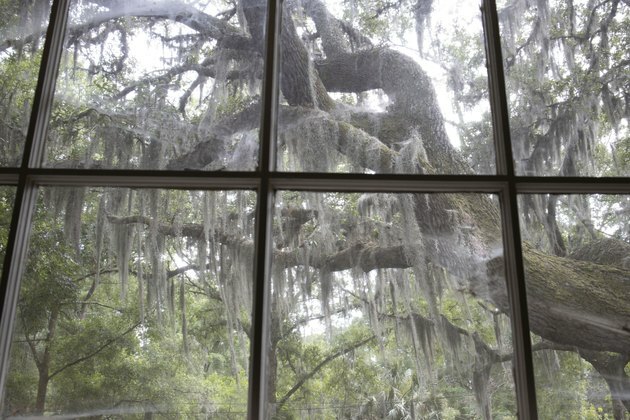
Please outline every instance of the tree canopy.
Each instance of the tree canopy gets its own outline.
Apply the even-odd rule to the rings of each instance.
[[[278,190],[274,213],[267,386],[271,418],[444,419],[517,418],[512,369],[513,349],[505,275],[499,198],[488,193],[353,193]],[[41,186],[20,293],[3,416],[68,414],[98,418],[246,417],[247,408],[257,199],[255,191],[81,187]],[[471,175],[496,173],[482,24],[476,4],[435,0],[353,1],[287,0],[282,10],[276,167],[278,171]],[[257,171],[265,42],[266,3],[253,0],[76,0],[71,6],[42,167],[58,169],[147,169],[167,171]],[[630,195],[520,195],[519,210],[540,417],[627,419],[630,409]],[[519,176],[628,176],[630,172],[630,85],[627,52],[630,48],[630,4],[625,0],[505,0],[498,4],[515,165]],[[29,0],[0,0],[0,166],[19,167],[31,108],[50,4]],[[0,247],[6,242],[14,190],[0,189]]]

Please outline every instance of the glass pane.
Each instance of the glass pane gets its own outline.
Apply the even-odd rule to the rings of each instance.
[[[3,266],[5,255],[13,208],[15,195],[15,187],[0,186],[0,272]]]
[[[327,172],[456,174],[495,174],[495,154],[493,145],[481,20],[477,2],[445,0],[390,2],[375,1],[343,2],[317,0],[285,4],[281,37],[280,105],[278,134],[279,170],[288,171]]]
[[[533,339],[535,376],[540,418],[626,418],[630,410],[630,296],[630,195],[524,195],[519,198],[530,322]]]
[[[511,368],[512,358],[510,320],[506,315],[507,299],[503,276],[489,277],[487,266],[503,257],[497,197],[477,194],[365,194],[305,193],[287,191],[278,193],[275,213],[268,386],[270,418],[355,418],[359,419],[410,418],[517,418]]]
[[[40,195],[30,241],[29,256],[20,292],[4,408],[6,413],[24,416],[38,416],[143,418],[198,418],[203,415],[220,418],[244,418],[247,410],[247,399],[253,256],[253,233],[255,193],[247,191],[216,192],[83,188],[43,188]]]
[[[257,167],[263,39],[249,37],[246,30],[264,26],[266,1],[254,0],[245,8],[221,0],[159,1],[130,0],[124,3],[83,0],[74,0],[71,4],[70,21],[65,43],[65,52],[58,78],[45,166],[79,168],[228,170],[251,171]]]
[[[48,1],[38,1],[6,0],[1,3],[0,10],[0,166],[6,166],[13,167],[20,166],[23,152],[24,142],[27,133],[33,99],[38,75],[45,34],[50,12],[50,5]]]
[[[537,1],[535,7],[529,2],[518,0],[502,0],[499,9],[499,17],[502,28],[503,53],[510,112],[510,124],[515,165],[518,174],[544,176],[630,176],[630,135],[628,123],[628,50],[630,46],[630,4],[622,1]]]

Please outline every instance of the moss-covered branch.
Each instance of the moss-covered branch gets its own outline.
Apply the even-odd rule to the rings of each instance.
[[[571,345],[585,349],[623,353],[630,349],[630,271],[606,265],[553,256],[541,252],[526,244],[524,248],[524,258],[530,326],[533,333],[557,343]],[[506,290],[504,286],[504,274],[503,257],[498,257],[488,262],[489,293],[494,303],[504,311],[508,312],[508,302]]]

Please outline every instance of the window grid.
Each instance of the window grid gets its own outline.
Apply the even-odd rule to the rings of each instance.
[[[14,206],[0,285],[0,299],[2,307],[0,313],[0,395],[5,396],[5,385],[10,355],[10,348],[18,297],[20,280],[24,266],[18,262],[26,260],[28,236],[36,202],[37,186],[30,176],[29,168],[34,167],[41,161],[48,119],[50,114],[57,71],[59,67],[65,30],[68,14],[69,0],[55,0],[52,5],[50,18],[32,107],[28,130],[23,152],[21,167],[17,170],[18,178]]]
[[[529,323],[523,257],[522,253],[515,179],[515,172],[512,156],[508,109],[500,41],[500,33],[495,0],[485,0],[482,6],[482,12],[488,69],[488,78],[497,164],[497,172],[506,174],[508,178],[507,188],[502,191],[500,202],[501,210],[506,283],[511,315],[511,323],[513,338],[514,363],[513,363],[515,387],[518,413],[521,418],[537,419],[537,411],[533,364],[529,331]]]
[[[265,51],[264,77],[262,91],[262,112],[260,128],[259,164],[260,184],[257,192],[256,231],[254,255],[254,275],[252,317],[252,339],[250,347],[250,359],[248,411],[248,418],[266,418],[266,395],[265,382],[267,375],[268,324],[271,281],[271,261],[272,237],[271,232],[273,220],[274,191],[270,181],[275,167],[275,140],[278,97],[279,49],[279,31],[281,27],[282,7],[282,0],[267,0],[267,19],[265,32],[267,39]]]
[[[38,168],[44,152],[46,132],[63,44],[70,0],[53,0],[43,54],[21,168],[0,168],[0,184],[17,186],[14,207],[0,286],[1,317],[0,322],[0,395],[4,395],[11,337],[23,265],[19,263],[26,259],[28,236],[35,207],[38,185],[71,186],[118,186],[187,189],[253,189],[258,193],[257,205],[254,294],[248,411],[248,419],[266,418],[266,399],[264,382],[267,351],[267,306],[270,283],[271,245],[271,228],[275,191],[283,189],[346,192],[474,192],[498,193],[500,197],[507,287],[511,308],[511,319],[514,342],[514,369],[516,394],[519,418],[536,419],[537,413],[523,265],[518,218],[517,195],[524,193],[630,193],[630,184],[623,178],[589,178],[516,176],[513,165],[498,19],[495,0],[482,0],[482,11],[496,155],[497,175],[348,174],[275,172],[275,141],[278,87],[278,37],[281,24],[282,0],[268,0],[267,33],[264,82],[262,94],[263,111],[260,129],[259,170],[252,172],[98,170]]]

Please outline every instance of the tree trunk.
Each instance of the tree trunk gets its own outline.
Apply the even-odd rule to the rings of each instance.
[[[36,413],[44,413],[48,385],[49,381],[48,370],[50,369],[47,362],[46,365],[38,369],[39,374],[38,381],[37,393],[36,402]]]
[[[48,324],[48,332],[44,352],[38,364],[37,362],[38,374],[38,384],[36,400],[36,413],[43,413],[45,409],[47,390],[50,378],[49,372],[50,370],[50,350],[53,337],[54,339],[59,312],[59,308],[54,308],[51,312]]]
[[[626,412],[630,412],[630,378],[625,371],[625,367],[630,361],[630,353],[622,354],[613,354],[605,352],[597,352],[582,350],[579,353],[581,357],[590,363],[606,382],[609,388],[611,396],[614,416],[616,420],[626,420]]]

